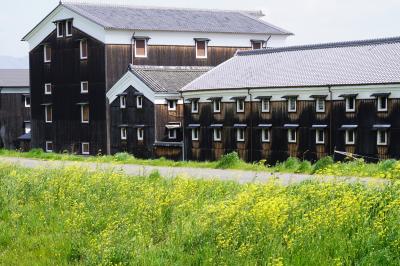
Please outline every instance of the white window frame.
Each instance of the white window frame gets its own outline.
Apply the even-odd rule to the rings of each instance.
[[[288,143],[297,143],[297,129],[291,128],[289,128],[287,133],[288,135]],[[292,139],[292,132],[294,132],[294,139]]]
[[[147,58],[148,54],[148,43],[147,39],[139,39],[135,40],[135,57],[138,58]],[[138,55],[137,53],[137,49],[136,42],[139,41],[144,41],[144,48],[145,52],[144,55]]]
[[[25,95],[24,98],[24,104],[25,108],[30,108],[31,107],[31,96]],[[29,98],[30,99],[29,103],[27,102],[27,98]]]
[[[288,112],[293,113],[297,111],[297,98],[295,97],[289,97],[287,101],[288,103]],[[293,101],[294,103],[294,107],[292,110],[291,102]]]
[[[80,59],[83,60],[88,59],[88,43],[87,39],[82,39],[80,42]],[[83,45],[84,41],[86,44],[86,56],[83,56]]]
[[[270,128],[263,128],[261,132],[262,132],[261,137],[262,142],[264,143],[268,143],[270,142],[271,134]]]
[[[323,129],[317,129],[315,130],[316,144],[325,144],[325,130]],[[322,140],[323,141],[319,140],[319,133],[322,132]]]
[[[53,121],[53,110],[52,105],[45,105],[45,123],[52,123]],[[50,107],[51,119],[51,121],[48,117],[48,110]]]
[[[144,139],[144,129],[142,128],[137,128],[137,140],[139,141],[143,141]]]
[[[142,109],[143,107],[143,97],[141,96],[136,96],[136,105],[137,109]]]
[[[198,141],[199,139],[199,128],[192,128],[191,132],[192,134],[192,141]]]
[[[47,95],[51,95],[52,93],[52,84],[50,83],[46,83],[44,86],[44,94]]]
[[[353,129],[347,129],[345,132],[345,144],[348,145],[355,145],[356,137],[355,130]],[[353,136],[353,140],[351,141],[350,142],[349,138],[351,132]]]
[[[53,141],[46,141],[45,144],[45,151],[48,153],[52,153],[53,152],[53,147],[54,149],[53,145]],[[49,149],[49,144],[51,144],[52,148],[52,149]]]
[[[168,111],[176,111],[177,107],[177,100],[169,100],[167,101]],[[173,105],[172,108],[170,105],[172,101]]]
[[[323,98],[318,98],[320,97],[316,98],[315,102],[316,104],[316,112],[319,113],[324,113],[326,109],[326,100]],[[322,109],[320,109],[320,103],[322,103]]]
[[[89,82],[87,81],[81,81],[81,92],[82,94],[86,94],[89,93]],[[88,89],[84,90],[84,86],[86,83],[86,88]]]
[[[237,113],[244,113],[245,111],[245,99],[237,99],[236,102],[236,109]],[[240,102],[243,102],[243,108],[240,108]]]
[[[27,134],[31,132],[31,123],[30,121],[26,121],[25,123],[24,121],[24,130],[25,134]]]
[[[270,100],[265,98],[263,99],[261,99],[261,112],[266,113],[270,112]],[[267,108],[265,108],[265,103],[267,103]]]
[[[345,102],[346,112],[355,112],[356,108],[356,97],[352,97],[354,96],[350,97],[346,97],[345,99]],[[353,104],[353,108],[349,108],[350,104],[350,100],[352,100]]]
[[[193,100],[191,103],[191,112],[194,113],[198,113],[199,111],[199,104],[198,100]]]
[[[173,128],[175,129],[168,129],[168,138],[171,139],[177,139],[177,129]]]
[[[195,46],[196,48],[196,58],[199,59],[207,59],[208,57],[208,41],[204,40],[196,40]],[[205,44],[205,55],[203,56],[199,56],[198,53],[198,43],[200,42],[204,42]]]
[[[90,120],[90,111],[89,104],[83,104],[85,105],[81,105],[81,123],[84,124],[89,124]],[[88,120],[84,120],[84,108],[86,105],[89,109],[89,113]]]
[[[127,128],[125,127],[121,127],[120,131],[121,135],[121,140],[127,140]]]
[[[81,145],[82,155],[90,155],[90,143],[88,142],[82,142]],[[84,151],[84,147],[87,146],[87,151]]]
[[[221,141],[222,139],[222,129],[220,128],[214,128],[213,131],[213,141]],[[217,133],[217,132],[219,132],[219,137]]]
[[[236,141],[239,142],[244,142],[245,140],[245,136],[246,132],[245,128],[237,128],[236,131]],[[243,133],[243,136],[241,136],[242,134],[240,133]]]
[[[213,112],[216,113],[220,113],[221,111],[221,100],[213,100]],[[215,107],[219,106],[218,107],[218,108]]]
[[[57,38],[61,38],[64,37],[64,29],[61,34],[61,35],[59,34],[60,26],[61,25],[63,25],[64,28],[66,26],[64,22],[65,21],[60,21],[56,23],[57,33]]]
[[[377,99],[377,109],[379,112],[383,112],[388,111],[388,97],[384,96],[378,96]],[[385,102],[385,108],[381,108],[381,105],[383,99]]]
[[[377,133],[377,145],[380,146],[387,146],[388,144],[388,134],[387,130],[378,130]],[[381,138],[382,134],[384,134],[385,140],[384,142],[381,142]]]
[[[126,107],[126,95],[121,95],[119,96],[120,102],[120,109],[125,109]]]
[[[71,37],[72,35],[72,26],[73,26],[72,22],[73,24],[72,20],[67,20],[65,24],[65,27],[66,37]],[[71,32],[68,31],[68,24],[72,25],[71,26]]]
[[[44,63],[50,63],[52,58],[51,55],[51,53],[52,49],[50,45],[46,44],[44,46],[43,44],[44,54]],[[48,57],[47,50],[48,46],[50,49],[50,54]]]

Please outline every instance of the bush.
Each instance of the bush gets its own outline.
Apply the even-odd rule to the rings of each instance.
[[[218,161],[216,168],[221,169],[225,169],[232,168],[236,167],[242,163],[243,163],[239,157],[238,153],[236,152],[231,152],[221,157]]]
[[[126,162],[131,160],[134,159],[134,155],[133,157],[131,154],[124,152],[120,153],[116,153],[114,156],[114,160],[120,162]]]
[[[317,172],[316,171],[324,169],[328,167],[329,166],[334,164],[334,161],[332,157],[331,156],[327,156],[320,159],[314,164],[313,169],[313,173]]]
[[[312,172],[313,168],[311,162],[307,161],[301,161],[296,171],[296,173],[302,173],[307,174]]]

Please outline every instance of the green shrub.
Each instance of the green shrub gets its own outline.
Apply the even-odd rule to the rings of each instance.
[[[313,168],[311,162],[307,161],[301,161],[299,164],[298,168],[296,169],[296,173],[302,173],[307,174],[311,173]]]
[[[396,164],[396,160],[386,160],[378,163],[378,167],[379,171],[393,171],[391,170],[395,169]]]
[[[320,159],[313,165],[313,173],[317,172],[316,171],[324,169],[328,167],[329,166],[334,164],[334,161],[332,157],[331,156],[327,156]]]
[[[117,153],[113,156],[115,161],[122,162],[124,162],[129,161],[134,159],[134,155],[133,157],[131,154],[124,152],[120,153]]]
[[[236,167],[242,163],[242,162],[237,152],[231,152],[221,157],[218,161],[216,168],[221,169],[225,169],[232,168]]]

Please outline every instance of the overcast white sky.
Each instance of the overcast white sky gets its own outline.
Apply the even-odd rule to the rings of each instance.
[[[400,36],[400,0],[240,0],[171,0],[167,1],[163,0],[85,0],[85,2],[116,3],[151,6],[164,6],[198,8],[231,9],[262,10],[266,15],[265,20],[296,34],[287,41],[289,45],[296,44],[313,43],[395,36]],[[7,56],[22,57],[27,55],[28,51],[27,44],[19,40],[58,4],[58,0],[2,0],[0,6],[0,55]]]

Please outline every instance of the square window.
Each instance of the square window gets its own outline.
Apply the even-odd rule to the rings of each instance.
[[[354,112],[355,110],[356,101],[355,97],[347,97],[345,100],[346,108],[346,112]]]
[[[46,141],[45,144],[45,148],[46,152],[50,152],[49,153],[53,152],[53,142],[51,141]]]
[[[127,128],[122,127],[120,130],[121,130],[121,140],[127,140]]]
[[[262,131],[262,142],[270,142],[270,129],[266,128],[263,128]]]
[[[261,41],[253,41],[252,44],[252,48],[253,50],[262,49],[263,45]]]
[[[26,108],[30,108],[31,106],[31,99],[30,95],[25,95],[24,98],[24,105]]]
[[[388,98],[384,96],[381,96],[377,98],[378,102],[378,111],[386,111],[388,110],[387,106],[388,108],[387,102],[388,104]]]
[[[137,131],[137,137],[138,141],[142,141],[144,138],[144,129],[142,128],[138,128]]]
[[[31,122],[28,122],[28,121],[24,123],[24,130],[25,134],[27,134],[31,132]]]
[[[136,99],[137,109],[141,109],[143,106],[143,97],[141,96],[137,96]]]
[[[207,58],[207,41],[196,41],[196,58],[198,58],[202,59]]]
[[[291,97],[289,98],[288,99],[288,112],[296,112],[297,104],[297,99],[295,97]]]
[[[222,137],[222,133],[221,128],[215,128],[213,131],[213,140],[216,141],[221,141]]]
[[[138,39],[139,40],[135,40],[135,56],[138,57],[147,57],[147,41],[143,39],[142,40]]]
[[[237,141],[239,142],[243,142],[245,139],[245,129],[243,128],[237,128]]]
[[[177,137],[177,129],[169,129],[168,131],[168,135],[169,139],[176,139]]]
[[[198,113],[199,107],[199,105],[198,100],[193,100],[191,103],[191,112],[194,113]]]
[[[238,99],[236,102],[237,112],[240,113],[244,112],[245,106],[245,100],[243,99]]]
[[[213,103],[213,112],[215,113],[219,113],[221,110],[221,101],[219,100],[214,100]]]
[[[52,84],[50,83],[46,83],[45,86],[45,91],[44,91],[46,95],[51,95],[52,93]]]
[[[80,41],[80,59],[87,59],[88,57],[88,41],[85,39],[84,39]]]
[[[121,95],[120,98],[120,107],[121,109],[125,109],[126,107],[126,97],[125,95]]]
[[[44,62],[47,63],[51,62],[51,46],[46,44],[46,45],[43,46],[44,50]]]
[[[63,37],[64,31],[64,22],[58,22],[56,23],[57,27],[57,38],[59,38]]]
[[[325,142],[325,131],[322,129],[317,129],[316,132],[316,144],[324,144]]]
[[[316,101],[316,112],[325,112],[325,99],[321,98],[317,98]]]
[[[72,20],[68,20],[67,22],[66,20],[66,36],[68,37],[72,36]]]
[[[297,141],[297,133],[296,129],[288,129],[288,142],[291,143],[296,143]]]
[[[89,123],[89,105],[87,104],[81,106],[81,122],[85,124]]]
[[[82,144],[82,154],[85,155],[89,155],[90,153],[90,147],[89,143],[85,142],[83,143]]]
[[[262,112],[269,112],[270,110],[270,100],[268,99],[262,99],[261,102]]]
[[[168,100],[168,110],[171,111],[175,111],[176,109],[177,101],[175,100]]]
[[[88,93],[89,92],[88,81],[82,81],[81,84],[81,93],[84,94]]]
[[[192,131],[192,140],[195,141],[199,140],[199,129],[197,128],[193,128]]]
[[[53,122],[52,115],[53,114],[52,110],[52,106],[50,105],[46,105],[45,108],[45,122],[47,123],[51,123]]]
[[[387,144],[387,131],[379,130],[377,132],[377,145],[380,146],[386,146]]]
[[[346,130],[345,135],[345,144],[348,145],[354,145],[355,143],[355,130]]]

